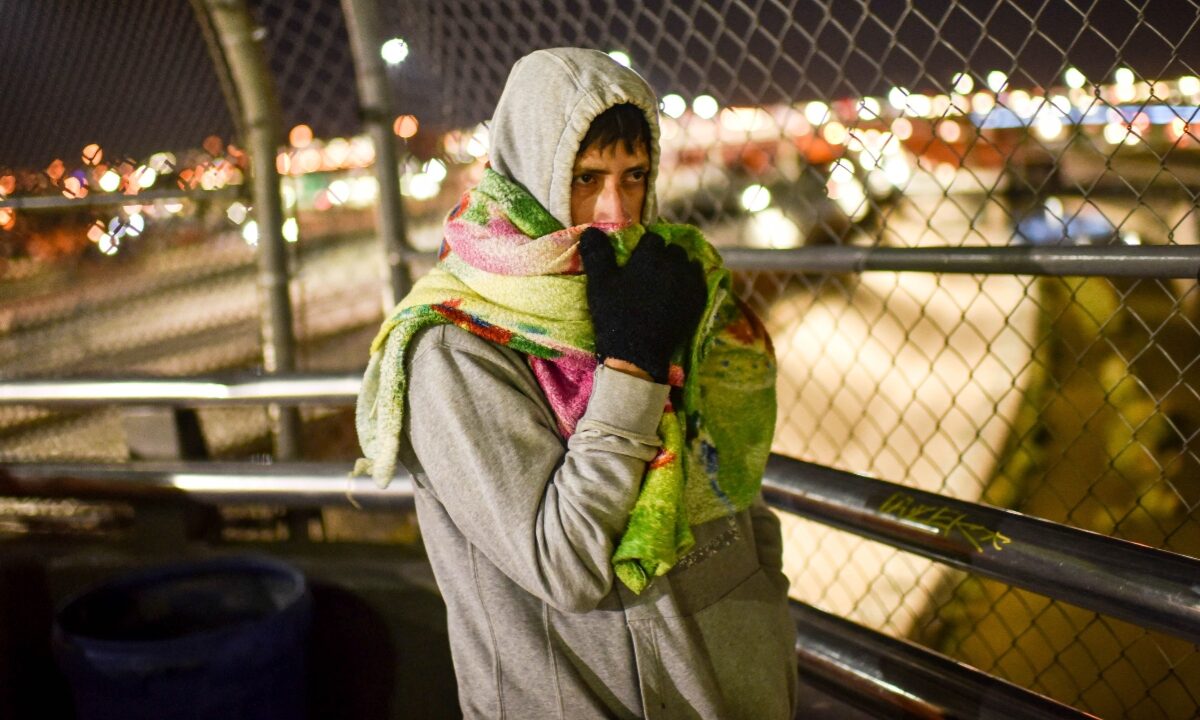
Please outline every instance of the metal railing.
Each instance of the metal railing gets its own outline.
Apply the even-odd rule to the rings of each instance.
[[[0,491],[28,495],[66,496],[75,493],[110,495],[154,495],[182,493],[195,500],[206,503],[261,503],[290,508],[342,505],[376,509],[404,509],[412,506],[412,482],[408,476],[400,473],[385,491],[368,478],[350,478],[348,465],[329,463],[278,463],[266,464],[215,462],[140,462],[128,464],[33,463],[0,465]]]
[[[893,271],[993,275],[1083,276],[1142,278],[1195,278],[1200,270],[1200,247],[1162,246],[1078,247],[937,247],[903,248],[842,246],[815,246],[778,250],[746,248],[720,248],[723,258],[730,269],[805,272],[846,272]]]
[[[76,378],[56,380],[19,380],[0,383],[0,404],[33,404],[47,406],[83,406],[114,403],[120,404],[186,406],[209,404],[237,404],[252,405],[270,403],[284,405],[353,403],[361,383],[361,374],[330,375],[326,374],[294,374],[267,377],[256,374],[231,374],[222,376],[178,378]]]
[[[776,455],[768,463],[762,492],[771,506],[969,571],[1200,643],[1200,605],[1194,579],[1200,576],[1199,560],[1000,509]],[[851,694],[861,706],[932,717],[978,714],[989,708],[1011,708],[1022,717],[1087,717],[1076,710],[903,640],[898,640],[804,604],[792,602],[800,638],[796,647],[808,676],[819,685],[831,685]],[[364,478],[350,478],[348,465],[292,463],[270,464],[177,462],[115,464],[32,463],[0,465],[0,489],[23,495],[151,495],[176,492],[207,503],[263,503],[294,508],[345,504],[376,508],[410,508],[413,490],[411,478],[401,477],[386,491]],[[313,375],[269,378],[141,379],[0,383],[0,403],[81,404],[178,404],[182,405],[273,403],[292,405],[308,402],[347,403],[355,397],[359,380],[352,375]]]
[[[912,552],[966,571],[981,574],[1052,597],[1200,643],[1200,560],[1028,516],[1017,512],[960,500],[773,454],[764,479],[764,495],[771,505]]]
[[[914,643],[890,637],[804,603],[792,601],[791,611],[798,633],[796,647],[801,676],[816,686],[837,697],[844,697],[867,711],[881,713],[883,717],[932,718],[984,718],[997,717],[1039,720],[1095,717],[925,649]]]
[[[1195,584],[1200,575],[1200,560],[999,509],[808,463],[776,454],[769,461],[763,487],[764,497],[772,506],[966,570],[1200,643],[1200,593]],[[351,504],[376,506],[411,506],[411,480],[400,476],[391,490],[379,490],[369,479],[349,477],[349,467],[341,464],[283,463],[264,465],[220,462],[182,463],[107,464],[37,463],[0,464],[0,472],[18,492],[62,494],[78,488],[77,479],[92,482],[85,489],[136,492],[179,490],[206,502],[263,502],[290,507]]]
[[[1022,718],[1082,718],[1091,716],[906,641],[895,639],[799,602],[791,602],[798,633],[796,646],[802,674],[817,686],[869,710],[888,710],[918,717],[969,717],[1003,709]],[[351,504],[380,509],[411,508],[413,500],[412,478],[401,476],[385,491],[375,487],[369,479],[349,478],[347,465],[303,463],[260,465],[241,463],[139,463],[115,466],[41,463],[0,465],[0,489],[25,495],[159,496],[175,492],[205,503],[265,503],[286,507]],[[1200,573],[1200,562],[1066,528],[1007,512],[904,489],[938,510],[992,520],[990,513],[1004,515],[1003,530],[1012,534],[1027,563],[1059,563],[1064,585],[1090,582],[1104,607],[1118,607],[1123,585],[1131,582],[1129,563],[1119,562],[1117,567],[1091,566],[1060,548],[1078,546],[1093,551],[1098,540],[1111,555],[1137,563],[1136,578],[1157,589],[1187,587],[1181,575]],[[824,519],[836,517],[832,524],[869,536],[884,535],[878,528],[888,523],[866,513],[836,512],[852,502],[821,497],[815,478],[859,481],[842,495],[855,498],[877,497],[897,486],[773,455],[764,484],[766,500],[779,509]],[[901,547],[944,562],[963,565],[964,541],[918,521],[897,520],[894,524],[916,526],[896,532],[913,535]],[[1167,623],[1142,616],[1131,617],[1190,638],[1200,636],[1195,609]],[[972,568],[1012,582],[1021,582],[1022,560],[999,569]],[[1163,606],[1158,593],[1148,593],[1146,609],[1159,613]],[[1066,596],[1044,580],[1037,588],[1051,595]],[[957,528],[968,529],[961,516]],[[827,506],[823,514],[812,509]]]

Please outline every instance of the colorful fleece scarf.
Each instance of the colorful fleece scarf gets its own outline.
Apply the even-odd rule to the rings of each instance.
[[[556,418],[561,436],[569,438],[586,407],[596,366],[593,331],[586,303],[586,282],[576,245],[585,226],[565,228],[520,186],[488,168],[478,186],[467,192],[448,218],[437,265],[399,303],[374,339],[356,410],[356,425],[365,457],[356,463],[354,475],[371,475],[382,488],[394,475],[405,404],[404,353],[415,334],[425,327],[451,323],[485,339],[525,354]],[[746,509],[756,497],[770,449],[776,415],[774,354],[762,323],[731,293],[731,278],[717,253],[693,226],[658,223],[647,228],[682,247],[705,268],[708,303],[696,335],[670,368],[672,391],[658,429],[662,449],[648,465],[638,497],[613,557],[615,573],[633,592],[640,593],[653,578],[668,571],[695,544],[690,527]],[[647,229],[636,225],[611,233],[618,262],[623,264]]]

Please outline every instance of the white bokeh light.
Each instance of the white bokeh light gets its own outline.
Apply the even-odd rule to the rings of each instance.
[[[680,118],[687,109],[687,104],[683,97],[677,94],[671,93],[662,97],[662,113],[672,118]]]
[[[384,60],[390,65],[396,65],[401,63],[409,56],[409,48],[407,42],[400,38],[392,38],[385,42],[381,47],[381,54]]]
[[[992,70],[986,74],[986,83],[989,89],[994,93],[999,93],[1007,87],[1008,83],[1008,77],[1004,72],[997,70]]]
[[[242,233],[243,240],[250,246],[256,246],[259,238],[258,229],[256,221],[251,220],[244,225],[243,224]]]
[[[769,190],[759,184],[754,184],[747,187],[741,194],[741,205],[748,211],[753,213],[764,210],[771,205],[771,195]]]
[[[627,68],[631,67],[631,59],[629,55],[623,51],[617,50],[613,50],[608,53],[609,57],[610,57],[619,64]]]
[[[699,117],[703,119],[712,119],[717,113],[720,107],[714,97],[708,95],[700,95],[693,100],[692,107],[694,113]]]
[[[119,188],[121,181],[121,176],[113,170],[109,169],[100,177],[98,184],[105,192],[114,192]]]
[[[954,75],[951,81],[951,85],[953,92],[962,95],[969,95],[973,90],[975,85],[972,77],[963,71]]]

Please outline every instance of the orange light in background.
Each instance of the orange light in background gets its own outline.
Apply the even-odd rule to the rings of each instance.
[[[1165,130],[1168,138],[1178,144],[1183,145],[1195,140],[1195,134],[1189,134],[1189,124],[1181,118],[1175,118],[1167,125]],[[1192,133],[1196,133],[1193,128]]]
[[[312,141],[314,136],[311,127],[305,124],[298,124],[289,131],[289,142],[293,147],[300,148],[307,147]]]
[[[402,138],[407,139],[413,137],[418,132],[419,126],[419,122],[415,115],[399,115],[394,122],[393,128],[396,135]]]
[[[1149,131],[1151,126],[1151,122],[1147,113],[1143,111],[1138,111],[1130,123],[1130,125],[1141,137],[1145,137]]]
[[[45,171],[52,181],[57,182],[63,175],[65,171],[64,165],[62,159],[55,159],[50,164]]]
[[[88,193],[88,189],[78,177],[70,176],[65,179],[62,193],[65,197],[72,198],[84,198]]]
[[[95,142],[84,147],[82,151],[82,159],[85,165],[95,165],[101,161],[103,157],[103,152],[100,146]]]
[[[15,176],[11,175],[0,176],[0,195],[10,195],[15,189]]]
[[[330,199],[326,190],[322,189],[315,194],[313,201],[313,205],[314,209],[321,212],[329,210],[332,206]]]
[[[248,158],[245,152],[236,146],[237,145],[229,144],[226,149],[227,157],[235,164],[241,167],[244,167],[248,165]]]
[[[831,121],[822,128],[822,136],[830,145],[842,145],[846,143],[849,137],[847,129],[839,122],[835,121]]]
[[[350,157],[346,164],[351,167],[365,167],[374,162],[375,156],[375,150],[374,145],[370,138],[365,136],[359,136],[352,139],[350,145]]]
[[[339,169],[344,166],[350,154],[350,144],[345,138],[335,138],[326,144],[323,155],[323,164],[334,169]]]
[[[106,232],[106,228],[103,222],[97,219],[89,228],[87,232],[87,238],[94,243],[100,243],[102,238]]]
[[[321,152],[315,148],[307,148],[297,153],[295,157],[295,163],[297,167],[297,171],[302,174],[315,172],[319,170],[321,166]]]
[[[216,135],[211,135],[206,137],[202,144],[203,149],[210,155],[214,157],[223,156],[224,144],[221,138]]]
[[[15,211],[10,208],[0,208],[0,229],[7,230],[11,230],[15,224]]]
[[[956,143],[962,138],[962,130],[959,124],[953,121],[946,120],[937,123],[936,128],[937,133],[940,138],[947,143]]]
[[[292,162],[292,156],[285,152],[283,153],[279,153],[276,158],[276,169],[282,176],[290,173]]]

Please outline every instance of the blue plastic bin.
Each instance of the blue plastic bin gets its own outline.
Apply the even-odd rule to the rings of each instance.
[[[305,647],[312,614],[312,601],[304,576],[289,565],[270,559],[240,557],[181,564],[143,570],[109,581],[70,600],[56,616],[53,641],[57,659],[72,688],[78,720],[191,719],[256,719],[302,720],[305,716]]]

